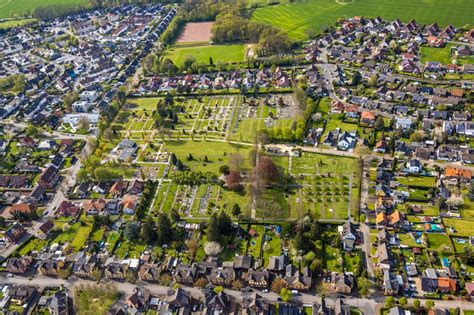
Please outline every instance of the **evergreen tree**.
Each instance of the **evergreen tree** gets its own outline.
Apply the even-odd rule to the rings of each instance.
[[[219,242],[220,240],[219,230],[219,226],[217,217],[216,213],[213,213],[211,216],[207,230],[207,241],[210,242]]]
[[[172,230],[171,223],[168,217],[169,216],[163,215],[165,214],[160,214],[158,218],[157,225],[157,229],[156,233],[157,237],[157,241],[158,245],[163,245],[169,243],[172,239]]]
[[[157,240],[156,239],[156,233],[154,230],[154,224],[151,218],[149,216],[146,221],[144,223],[141,228],[140,234],[140,238],[142,238],[148,244],[152,243]]]
[[[178,160],[175,154],[173,152],[170,157],[171,163],[174,165],[176,165]]]

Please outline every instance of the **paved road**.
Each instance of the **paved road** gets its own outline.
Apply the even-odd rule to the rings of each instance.
[[[28,285],[42,288],[47,287],[63,287],[69,290],[73,289],[76,285],[92,285],[98,283],[93,281],[81,279],[73,276],[66,280],[62,279],[45,277],[38,274],[31,278],[26,278],[18,276],[11,278],[6,277],[5,273],[0,273],[0,283],[7,284],[24,285]],[[149,283],[145,283],[140,281],[135,284],[114,281],[102,280],[101,284],[111,283],[115,285],[118,290],[128,296],[137,286],[149,289],[152,294],[159,296],[165,296],[170,289],[170,287]],[[385,299],[382,295],[369,299],[348,297],[344,299],[345,303],[361,309],[364,314],[375,314],[377,309],[380,309]],[[439,308],[454,308],[459,307],[464,310],[474,310],[474,303],[463,301],[449,301],[437,300],[434,305]],[[293,301],[309,305],[316,303],[320,303],[321,299],[317,294],[308,294],[304,293],[297,296],[293,297]],[[250,294],[237,291],[226,289],[225,292],[240,302],[247,298]],[[189,292],[193,297],[200,298],[204,297],[203,292],[201,289],[182,286],[182,288]],[[270,302],[277,302],[278,295],[274,293],[270,292],[268,293],[258,293]],[[334,299],[328,298],[327,301],[329,305],[334,304]],[[415,299],[409,299],[408,302],[411,306]]]

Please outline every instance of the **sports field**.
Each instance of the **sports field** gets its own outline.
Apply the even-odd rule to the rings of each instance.
[[[38,7],[52,5],[84,5],[88,4],[89,0],[0,0],[0,18],[9,18],[14,16],[19,16],[25,13],[31,13]]]
[[[179,45],[174,46],[167,50],[165,56],[171,59],[177,65],[181,65],[188,55],[196,57],[196,62],[208,64],[211,56],[215,65],[218,62],[240,62],[245,60],[245,45],[241,44],[227,45],[187,45]]]
[[[339,4],[334,0],[308,0],[308,1],[289,4],[283,4],[258,8],[253,12],[252,19],[258,21],[274,25],[287,32],[295,41],[308,38],[308,32],[318,32],[324,27],[332,24],[338,19],[343,17],[362,16],[371,17],[380,16],[386,19],[394,19],[399,18],[403,21],[414,19],[421,23],[431,23],[435,21],[440,25],[452,24],[458,27],[473,23],[474,7],[471,0],[356,0],[348,4]]]

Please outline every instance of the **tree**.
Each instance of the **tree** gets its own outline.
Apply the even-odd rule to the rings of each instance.
[[[158,216],[156,233],[157,237],[157,244],[160,245],[168,244],[172,239],[172,234],[173,236],[172,230],[171,223],[167,215],[163,214],[161,214]]]
[[[297,233],[294,239],[294,245],[297,250],[302,250],[300,251],[306,252],[310,250],[310,244],[304,235],[303,231],[301,228]]]
[[[172,223],[173,222],[178,222],[180,220],[180,216],[177,210],[175,209],[171,209],[169,216],[169,217]]]
[[[33,138],[37,136],[39,132],[39,129],[36,127],[32,125],[28,125],[25,131],[27,136],[33,137]]]
[[[226,176],[230,174],[230,169],[228,165],[221,165],[219,168],[219,172],[224,175],[226,175]]]
[[[178,160],[175,154],[173,153],[171,153],[170,160],[173,165],[176,165]]]
[[[270,157],[264,156],[259,159],[256,166],[254,170],[254,176],[255,176],[257,180],[261,180],[264,185],[266,186],[277,181],[278,179],[279,173],[277,168],[273,161]]]
[[[209,65],[212,66],[214,65],[213,59],[211,55],[209,58]]]
[[[292,291],[290,289],[284,288],[280,291],[280,294],[279,294],[283,302],[289,302],[291,300],[292,296]]]
[[[196,240],[194,239],[190,239],[186,241],[186,245],[188,249],[190,256],[193,257],[196,255],[198,248],[198,244]]]
[[[352,75],[351,80],[351,84],[352,86],[356,86],[359,85],[362,79],[361,73],[359,71],[355,71]]]
[[[139,235],[139,224],[136,222],[128,222],[125,227],[124,232],[124,236],[126,240],[131,241],[135,241]]]
[[[183,60],[183,65],[184,69],[192,68],[190,67],[196,62],[196,58],[195,57],[191,55],[187,55],[185,58],[184,62]]]
[[[474,201],[474,182],[472,179],[469,187],[468,194],[469,195],[467,195],[470,201]]]
[[[385,303],[385,307],[389,309],[393,307],[394,307],[395,303],[395,301],[394,297],[390,296],[388,298],[387,296]]]
[[[152,217],[148,217],[146,221],[143,224],[140,231],[140,238],[144,240],[148,245],[156,240],[156,233],[154,230],[154,224],[151,218]]]
[[[88,132],[90,128],[90,123],[88,118],[83,116],[82,115],[79,119],[78,124],[78,129],[82,132]]]
[[[375,126],[374,124],[375,130],[380,131],[384,130],[385,126],[383,117],[382,116],[378,116],[375,122]]]
[[[399,299],[399,304],[402,306],[406,306],[408,302],[407,299],[408,298],[402,297]]]
[[[446,204],[450,206],[451,207],[459,207],[463,205],[464,205],[464,201],[462,197],[461,196],[453,195],[447,199]]]
[[[230,169],[235,171],[240,172],[244,163],[244,159],[241,154],[237,153],[233,153],[229,158],[229,163],[228,161],[229,167]]]
[[[419,142],[423,141],[424,135],[424,131],[420,130],[413,132],[410,136],[410,142]]]
[[[372,287],[370,280],[363,276],[357,278],[358,293],[359,292],[361,296],[366,297],[368,296]]]
[[[419,308],[421,304],[420,300],[416,299],[413,301],[413,305],[415,308]]]
[[[215,242],[207,242],[204,246],[204,250],[207,256],[216,256],[220,254],[222,250],[222,246],[219,243]]]
[[[434,307],[435,305],[434,301],[432,300],[428,300],[425,302],[425,306],[428,310]]]
[[[208,280],[206,278],[202,277],[199,278],[195,281],[193,285],[198,288],[203,288],[208,284]]]
[[[271,291],[278,294],[279,293],[280,293],[282,289],[286,288],[286,283],[282,278],[278,277],[272,281]]]
[[[214,212],[211,216],[207,230],[207,240],[210,242],[218,242],[220,239],[218,221],[216,212],[215,214]]]
[[[314,219],[311,225],[310,232],[312,240],[321,239],[322,227],[319,221]]]
[[[232,210],[232,214],[233,216],[237,216],[240,215],[241,211],[241,207],[238,205],[240,204],[234,203]]]
[[[244,283],[240,280],[238,279],[236,279],[232,281],[231,285],[233,290],[239,291],[244,287]]]
[[[242,189],[242,183],[243,179],[237,171],[230,171],[229,175],[227,175],[226,179],[226,183],[227,187],[231,190],[237,191]]]

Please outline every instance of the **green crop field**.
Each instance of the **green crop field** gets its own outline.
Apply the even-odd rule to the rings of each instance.
[[[0,0],[0,18],[8,18],[16,16],[20,16],[24,14],[30,14],[38,7],[52,5],[84,5],[88,4],[88,0],[34,0],[36,1],[28,0]]]
[[[177,65],[181,65],[188,55],[194,56],[196,58],[196,62],[208,64],[209,62],[209,58],[212,57],[214,63],[221,62],[240,62],[245,60],[245,45],[241,44],[236,44],[232,45],[218,45],[188,46],[176,46],[172,47],[167,51],[165,56],[171,59]]]
[[[319,32],[323,27],[331,25],[338,19],[343,17],[362,16],[372,17],[379,16],[388,19],[394,19],[399,18],[404,21],[414,19],[421,23],[430,23],[435,21],[440,25],[452,24],[459,27],[473,22],[474,8],[470,0],[357,0],[348,4],[339,4],[334,0],[311,0],[292,4],[283,4],[258,8],[253,12],[252,19],[258,21],[271,24],[287,32],[294,39],[299,40],[308,39],[308,31]]]

